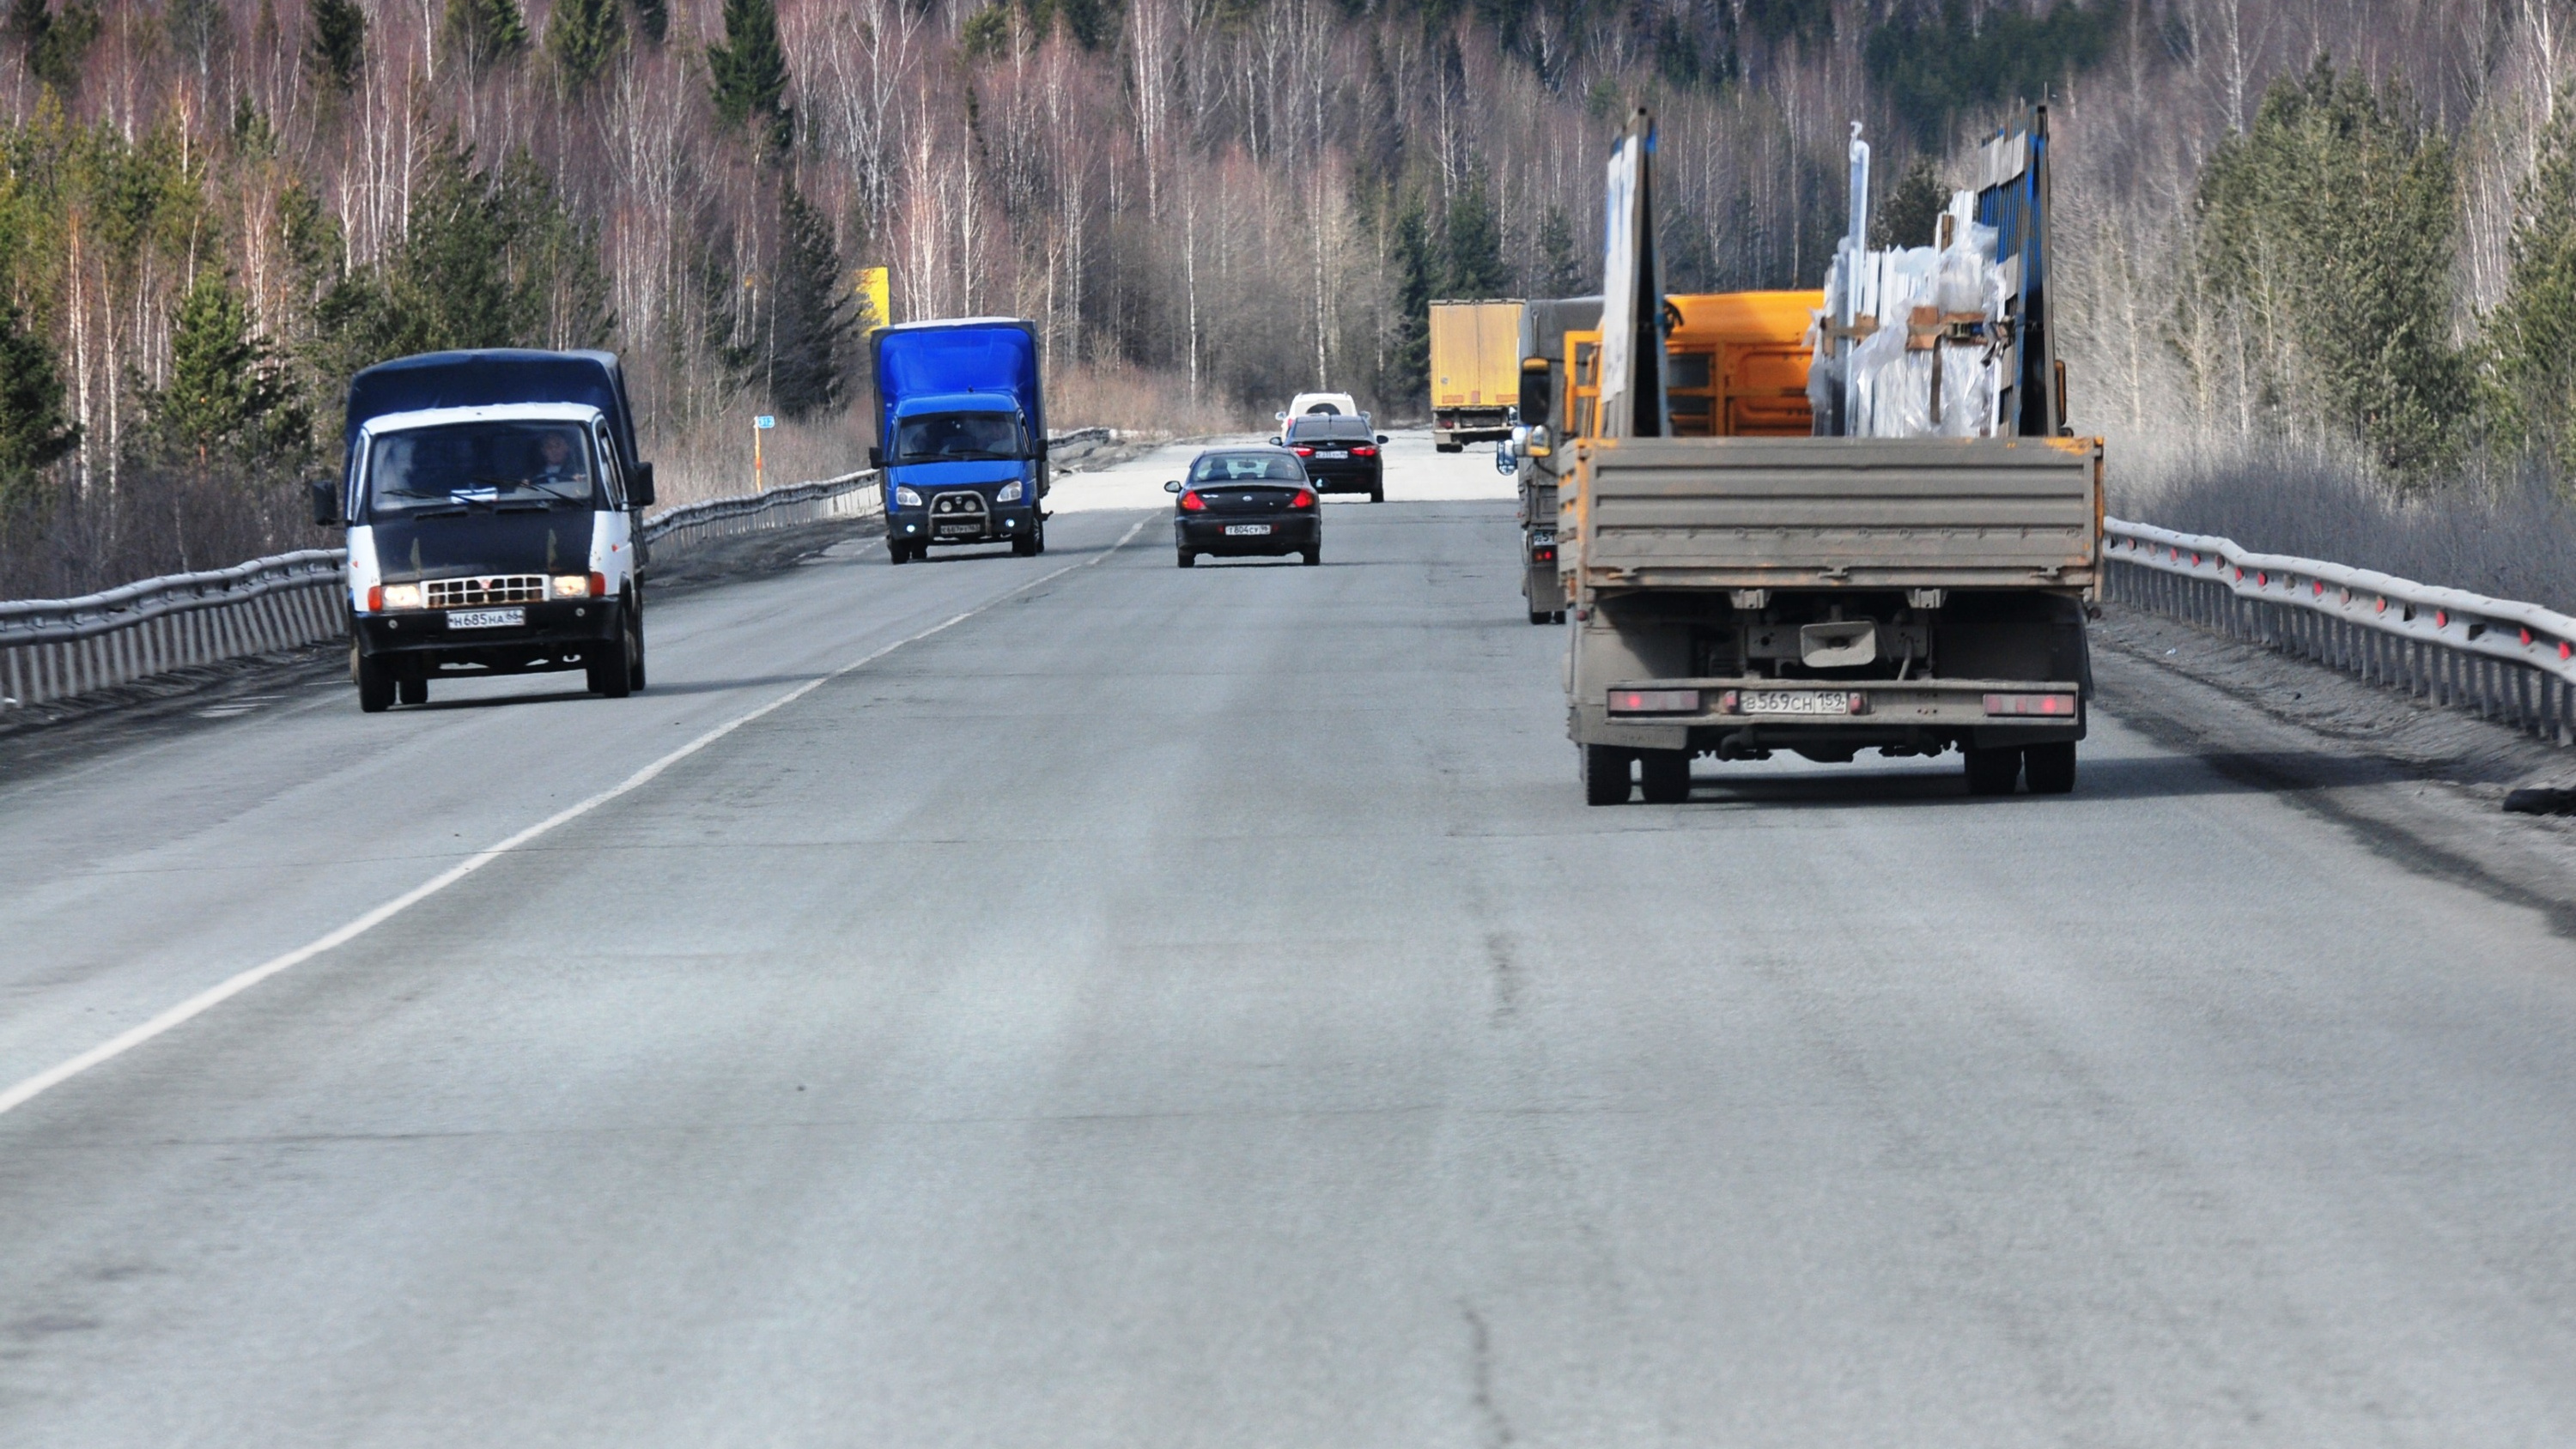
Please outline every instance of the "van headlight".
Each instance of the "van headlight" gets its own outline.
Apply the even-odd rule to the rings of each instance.
[[[1015,480],[1003,485],[995,494],[995,502],[1001,504],[1016,503],[1022,498],[1022,482]]]
[[[923,500],[917,492],[907,486],[898,485],[895,490],[895,500],[898,507],[922,507]]]
[[[384,611],[417,609],[423,606],[423,587],[417,583],[386,584],[381,588],[379,608]]]

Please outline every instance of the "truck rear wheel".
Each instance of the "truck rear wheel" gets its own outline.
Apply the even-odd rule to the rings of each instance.
[[[2073,791],[2076,779],[2076,744],[2072,740],[2029,745],[2024,748],[2024,768],[2029,789],[2034,794],[2067,794]]]
[[[1527,616],[1529,624],[1535,626],[1546,625],[1553,621],[1552,611],[1536,610],[1529,610]]]
[[[1632,786],[1631,763],[1635,757],[1634,752],[1618,747],[1602,745],[1584,745],[1581,750],[1581,770],[1587,806],[1602,806],[1624,804],[1629,800]]]
[[[1648,804],[1676,804],[1686,802],[1690,792],[1690,753],[1686,750],[1657,750],[1638,751],[1643,798]]]
[[[2023,765],[2023,750],[2018,747],[1984,748],[1967,746],[1963,748],[1964,770],[1969,794],[1981,796],[1999,796],[2013,793]]]

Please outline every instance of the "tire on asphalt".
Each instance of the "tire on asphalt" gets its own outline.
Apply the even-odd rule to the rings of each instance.
[[[617,637],[613,643],[594,644],[584,660],[587,686],[590,692],[606,698],[626,698],[632,693],[639,638],[631,610],[622,607]]]
[[[2073,740],[2027,745],[2022,752],[2026,780],[2031,793],[2058,795],[2072,793],[2076,782],[2077,746]]]
[[[1587,806],[1603,806],[1625,804],[1631,793],[1631,764],[1635,752],[1619,747],[1602,745],[1586,745],[1581,748],[1581,771]]]
[[[1538,610],[1530,610],[1527,615],[1529,624],[1536,626],[1544,625],[1552,622],[1552,616],[1550,611]]]
[[[1689,751],[1656,749],[1638,751],[1641,791],[1646,804],[1676,804],[1686,802],[1690,792]]]
[[[374,713],[388,710],[396,700],[396,682],[387,666],[352,644],[352,675],[358,689],[360,706],[363,712]]]
[[[2022,750],[2018,747],[2001,747],[1985,748],[1966,746],[1962,749],[1964,772],[1969,794],[1981,796],[1998,796],[2013,794],[2022,766]]]
[[[1035,557],[1039,550],[1037,536],[1032,533],[1027,535],[1015,536],[1011,541],[1011,551],[1016,557]]]
[[[403,705],[422,705],[429,701],[429,681],[424,677],[398,679],[396,687],[396,702]]]
[[[1318,566],[1320,562],[1320,547],[1303,550],[1301,554],[1302,562],[1305,566]]]
[[[1370,488],[1368,500],[1372,503],[1382,503],[1384,499],[1383,485]]]
[[[1198,556],[1195,552],[1183,548],[1176,550],[1177,567],[1190,568],[1195,566]]]
[[[910,546],[906,540],[890,537],[888,541],[889,558],[890,564],[901,565],[910,561]]]

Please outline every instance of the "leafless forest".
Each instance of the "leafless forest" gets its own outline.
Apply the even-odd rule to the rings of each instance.
[[[1840,150],[1855,119],[1876,143],[1882,194],[1918,155],[1954,181],[1973,142],[2025,100],[2054,93],[2060,328],[2079,428],[2109,434],[2125,509],[2204,509],[2291,438],[2363,487],[2465,486],[2398,480],[2306,401],[2299,343],[2240,279],[2214,288],[2198,233],[2203,172],[2226,139],[2251,127],[2268,88],[2326,59],[2402,104],[2450,154],[2446,345],[2471,354],[2508,286],[2511,242],[2561,94],[2576,9],[2564,0],[2135,0],[2017,6],[1919,0],[1498,0],[1469,7],[1371,0],[775,0],[785,144],[718,113],[708,60],[741,0],[628,7],[589,63],[555,44],[557,0],[367,2],[355,56],[317,64],[316,0],[17,0],[0,74],[0,279],[55,363],[78,444],[12,503],[0,579],[12,592],[306,541],[273,478],[179,506],[153,493],[206,486],[138,454],[132,439],[170,373],[181,299],[208,268],[228,274],[327,448],[346,359],[322,347],[330,283],[378,267],[402,245],[441,147],[487,169],[523,165],[596,268],[556,267],[527,343],[607,342],[626,357],[675,498],[748,487],[748,416],[772,406],[754,356],[781,260],[781,187],[791,187],[827,222],[840,268],[889,267],[896,318],[1010,312],[1042,322],[1061,426],[1099,423],[1199,432],[1258,415],[1295,387],[1352,387],[1388,416],[1412,413],[1406,288],[1446,292],[1457,218],[1488,213],[1505,285],[1529,295],[1590,287],[1598,273],[1600,161],[1630,103],[1656,108],[1664,247],[1676,288],[1814,285],[1842,216]],[[825,414],[794,429],[770,477],[837,471],[864,443],[863,423]],[[2255,290],[2296,274],[2301,257],[2270,256]],[[516,43],[491,42],[491,15],[516,16]]]

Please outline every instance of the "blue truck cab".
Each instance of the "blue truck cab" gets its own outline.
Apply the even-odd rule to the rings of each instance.
[[[1018,555],[1044,552],[1044,500],[1049,488],[1045,420],[1035,328],[1026,319],[974,318],[909,323],[879,329],[873,341],[878,443],[870,452],[870,465],[881,468],[890,559],[896,565],[924,558],[930,545],[1009,543]]]
[[[354,683],[364,712],[426,702],[434,678],[579,669],[593,693],[622,698],[644,685],[642,511],[654,498],[653,468],[637,456],[633,415],[617,360],[611,353],[508,350],[423,353],[358,372],[348,394],[343,471],[312,483],[315,523],[346,524]]]

